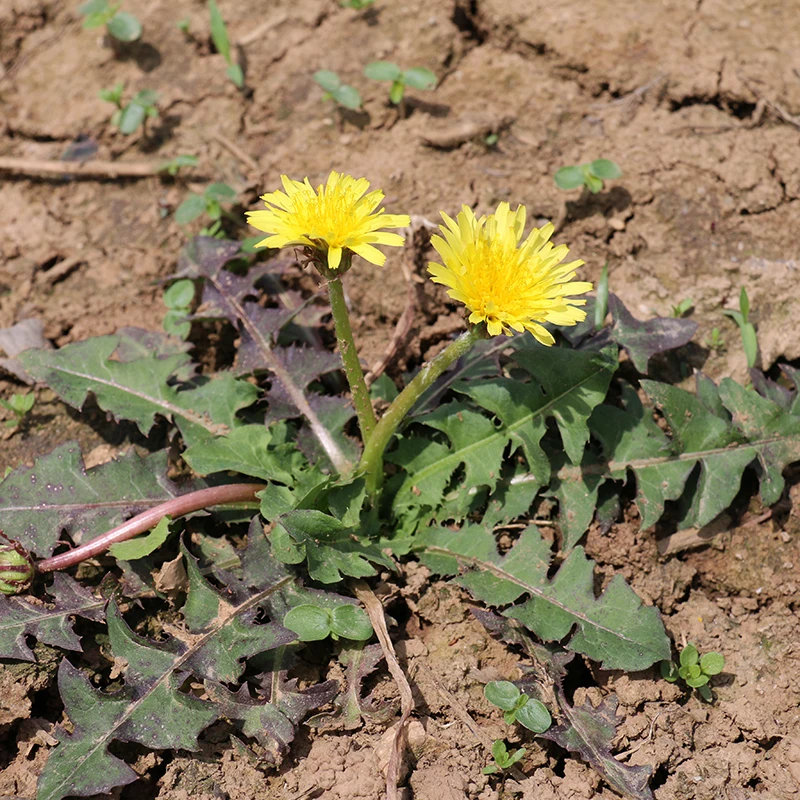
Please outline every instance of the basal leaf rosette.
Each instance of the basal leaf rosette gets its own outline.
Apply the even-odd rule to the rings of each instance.
[[[262,196],[267,209],[247,212],[248,224],[271,235],[258,243],[256,247],[280,248],[295,245],[311,248],[321,255],[329,270],[338,270],[346,251],[357,254],[369,262],[379,266],[383,266],[386,256],[374,245],[403,246],[404,236],[381,229],[409,227],[410,223],[409,215],[387,214],[379,207],[385,196],[381,190],[367,192],[371,183],[363,177],[359,179],[332,171],[325,184],[314,190],[308,179],[295,181],[282,174],[281,179],[284,191],[275,191]]]
[[[432,243],[443,263],[430,262],[429,269],[433,281],[447,286],[449,296],[465,305],[470,312],[469,321],[473,324],[485,323],[489,334],[493,336],[528,330],[543,345],[552,345],[555,339],[542,323],[568,326],[583,321],[586,315],[582,307],[587,300],[573,298],[591,290],[592,283],[575,280],[576,271],[584,262],[580,260],[562,263],[568,252],[567,245],[555,246],[549,241],[554,229],[552,223],[533,230],[522,243],[527,211],[521,204],[513,213],[508,203],[502,202],[494,214],[477,218],[469,207],[464,206],[455,221],[442,211],[445,224],[440,226],[442,236],[432,236]]]

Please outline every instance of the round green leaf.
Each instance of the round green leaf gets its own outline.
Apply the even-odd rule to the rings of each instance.
[[[193,281],[188,279],[182,279],[175,282],[165,290],[163,297],[164,302],[168,308],[175,309],[185,309],[189,307],[194,299],[195,293],[195,285]]]
[[[598,159],[593,161],[589,165],[590,171],[595,177],[606,180],[619,178],[623,173],[616,163],[607,159]]]
[[[562,189],[567,190],[578,188],[584,184],[584,174],[581,166],[568,166],[560,168],[554,175],[554,180],[557,186]]]
[[[698,674],[697,676],[693,676],[686,679],[686,683],[689,687],[694,688],[698,688],[703,686],[709,682],[709,676],[702,674]]]
[[[192,193],[178,207],[175,212],[174,217],[176,222],[181,225],[189,224],[205,212],[206,204],[205,200],[202,196]]]
[[[107,0],[87,0],[89,1],[79,6],[78,13],[82,15],[96,14],[104,12],[108,6]]]
[[[324,91],[332,93],[342,85],[339,76],[334,72],[327,70],[321,70],[314,73],[313,79]]]
[[[699,654],[697,648],[691,643],[685,646],[680,654],[680,666],[689,666],[696,665],[699,661]]]
[[[402,74],[402,70],[394,63],[386,61],[376,61],[367,64],[364,70],[365,76],[373,80],[382,81],[395,81],[401,78]]]
[[[168,334],[184,339],[188,336],[191,330],[191,323],[186,318],[186,309],[172,310],[167,311],[162,322],[163,329]]]
[[[291,609],[284,617],[283,625],[297,634],[299,639],[305,642],[322,640],[328,637],[331,632],[331,615],[328,610],[309,604],[302,604]]]
[[[230,202],[236,199],[238,193],[231,187],[224,183],[212,183],[204,190],[204,196],[208,199],[212,199],[224,202]]]
[[[362,104],[362,100],[358,91],[354,88],[348,85],[342,85],[331,93],[333,98],[339,105],[352,110],[357,110],[361,108]]]
[[[519,689],[512,683],[508,681],[493,681],[486,684],[484,690],[484,694],[487,700],[494,705],[505,711],[513,711],[521,694]]]
[[[686,667],[687,675],[686,679],[687,681],[698,678],[701,674],[701,670],[699,664],[693,664]]]
[[[542,733],[549,729],[552,723],[552,718],[546,706],[537,699],[533,698],[529,698],[527,703],[517,710],[516,716],[516,720],[525,727],[535,733]]]
[[[157,92],[151,89],[145,89],[138,92],[133,98],[131,102],[138,104],[144,107],[153,106],[157,101],[158,97]]]
[[[135,132],[145,119],[146,111],[143,106],[132,102],[123,109],[119,118],[118,127],[119,131],[124,134],[129,135]]]
[[[138,19],[131,14],[126,12],[119,12],[107,23],[107,30],[112,36],[120,41],[127,42],[131,42],[140,38],[142,34],[142,27]]]
[[[330,631],[338,636],[349,640],[364,641],[369,640],[374,632],[368,616],[364,610],[358,606],[348,604],[334,608],[331,613]]]
[[[426,68],[420,67],[414,67],[404,72],[401,79],[406,86],[421,90],[431,90],[436,87],[437,79],[435,73]]]
[[[703,655],[700,660],[700,666],[703,673],[704,674],[709,676],[719,674],[724,668],[725,664],[725,660],[722,654],[714,652],[710,652]]]

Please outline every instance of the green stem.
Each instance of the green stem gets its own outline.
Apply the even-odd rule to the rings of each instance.
[[[364,444],[369,441],[376,426],[376,419],[354,341],[340,274],[332,277],[329,272],[328,287],[337,340],[345,374],[349,384]]]
[[[381,485],[383,476],[383,454],[390,440],[405,417],[421,396],[453,362],[468,352],[477,341],[483,337],[483,329],[481,325],[466,332],[454,341],[429,363],[425,365],[392,403],[376,426],[372,436],[365,446],[358,468],[366,477],[367,488],[370,494],[374,496]]]

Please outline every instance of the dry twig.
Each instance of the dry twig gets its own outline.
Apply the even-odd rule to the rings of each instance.
[[[382,604],[367,584],[362,581],[353,581],[351,585],[356,596],[363,604],[378,638],[389,670],[399,689],[401,705],[401,717],[396,727],[396,731],[387,769],[386,782],[387,789],[386,794],[387,800],[398,800],[398,784],[402,754],[406,744],[406,730],[408,721],[414,706],[412,691],[407,679],[397,659],[392,642],[389,636]]]
[[[0,157],[0,172],[6,172],[25,175],[45,175],[83,177],[97,179],[130,178],[145,178],[157,175],[162,171],[163,162],[154,163],[136,162],[107,162],[97,161],[75,162],[58,160],[54,161],[35,159],[8,157]]]

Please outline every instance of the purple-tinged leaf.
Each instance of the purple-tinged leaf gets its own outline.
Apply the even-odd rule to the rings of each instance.
[[[236,424],[235,416],[237,411],[252,404],[258,395],[258,388],[225,374],[211,380],[203,379],[176,387],[171,380],[176,373],[186,368],[189,358],[184,352],[162,358],[152,354],[132,361],[121,361],[112,359],[120,343],[120,336],[101,336],[71,344],[57,351],[28,350],[19,355],[25,369],[33,378],[50,386],[64,402],[81,410],[90,392],[94,395],[99,406],[119,419],[128,419],[135,422],[143,434],[147,435],[159,416],[172,420],[178,425],[186,442],[211,435],[223,435]]]
[[[257,292],[253,283],[263,274],[282,270],[281,262],[275,262],[259,267],[246,277],[240,277],[225,269],[225,264],[237,256],[241,250],[239,242],[223,242],[205,237],[196,237],[181,253],[177,277],[202,278],[204,282],[203,297],[198,313],[229,320],[239,332],[241,341],[234,371],[239,374],[268,370],[273,373],[287,402],[295,411],[291,416],[302,415],[306,419],[313,434],[338,473],[345,473],[352,465],[340,448],[331,433],[317,415],[305,394],[305,387],[295,377],[275,347],[277,334],[297,313],[297,308],[285,308],[281,310],[265,309],[256,302]]]
[[[380,644],[365,645],[361,643],[349,643],[343,647],[338,659],[346,668],[346,688],[334,702],[334,712],[318,714],[309,720],[309,726],[325,730],[352,730],[362,727],[364,719],[385,723],[394,712],[389,702],[377,704],[373,694],[363,698],[363,682],[373,672],[384,657],[383,651]]]
[[[104,618],[105,599],[99,599],[66,574],[56,572],[52,586],[46,590],[53,600],[35,602],[25,597],[7,597],[0,594],[0,657],[35,662],[35,656],[26,643],[26,636],[32,636],[42,643],[69,650],[81,651],[80,642],[72,627],[73,617],[79,616],[99,622]]]
[[[629,766],[617,760],[611,751],[620,719],[615,716],[618,701],[615,695],[607,695],[596,709],[587,701],[578,707],[570,704],[563,689],[566,667],[575,656],[556,646],[545,646],[535,643],[527,634],[511,621],[487,611],[472,610],[476,617],[496,639],[520,646],[532,658],[532,665],[528,670],[528,676],[514,683],[522,691],[531,696],[556,705],[561,713],[552,715],[560,721],[539,735],[555,742],[569,751],[577,754],[593,767],[609,785],[631,800],[654,800],[648,785],[652,772],[651,768],[642,766]]]
[[[609,785],[631,800],[653,800],[653,794],[649,787],[649,781],[652,775],[652,768],[648,766],[631,766],[617,760],[611,751],[617,727],[621,720],[616,715],[618,701],[615,695],[606,696],[596,708],[587,699],[580,705],[572,706],[568,703],[561,685],[557,684],[555,689],[565,721],[556,724],[540,735],[555,742],[569,751],[577,754],[597,771]]]
[[[770,380],[760,369],[754,367],[749,369],[749,373],[753,386],[762,397],[771,401],[780,407],[783,411],[790,411],[797,396],[797,391],[784,386],[775,381]]]
[[[266,750],[267,757],[276,767],[280,764],[294,738],[297,726],[310,711],[330,702],[338,692],[338,684],[333,679],[304,690],[297,690],[297,680],[285,681],[285,672],[262,676],[264,687],[267,691],[266,695],[253,697],[246,683],[235,693],[216,683],[206,682],[206,690],[219,709],[221,714],[231,720],[242,733],[257,740]]]
[[[134,515],[179,495],[181,491],[167,476],[167,452],[161,451],[142,458],[132,451],[116,459],[86,471],[77,443],[67,443],[37,460],[33,467],[21,466],[8,475],[0,484],[0,513],[5,534],[41,558],[51,556],[63,529],[77,545],[89,541]]]
[[[272,594],[293,581],[293,577],[288,574],[275,584],[249,598],[238,607],[229,603],[202,577],[196,559],[182,546],[189,582],[189,592],[183,611],[189,631],[202,639],[185,662],[188,669],[211,680],[233,683],[241,676],[245,659],[275,648],[282,647],[297,640],[296,634],[276,623],[254,624],[260,603]]]
[[[198,748],[197,735],[220,715],[213,705],[180,691],[183,666],[193,650],[172,638],[165,644],[157,644],[135,634],[123,620],[113,599],[108,610],[108,628],[113,655],[123,663],[125,686],[111,695],[92,686],[84,675],[64,659],[59,672],[59,690],[72,726],[71,734],[59,727],[57,731],[58,745],[51,753],[39,780],[37,800],[60,800],[66,796],[105,793],[115,787],[133,782],[139,777],[124,762],[108,753],[108,746],[115,740],[137,743],[155,749],[173,748],[192,751]]]
[[[690,320],[671,318],[658,318],[642,322],[634,318],[616,295],[609,293],[609,308],[615,322],[611,332],[613,340],[627,351],[636,368],[643,374],[647,374],[648,362],[653,355],[680,347],[688,343],[694,335],[698,327],[697,323]]]

